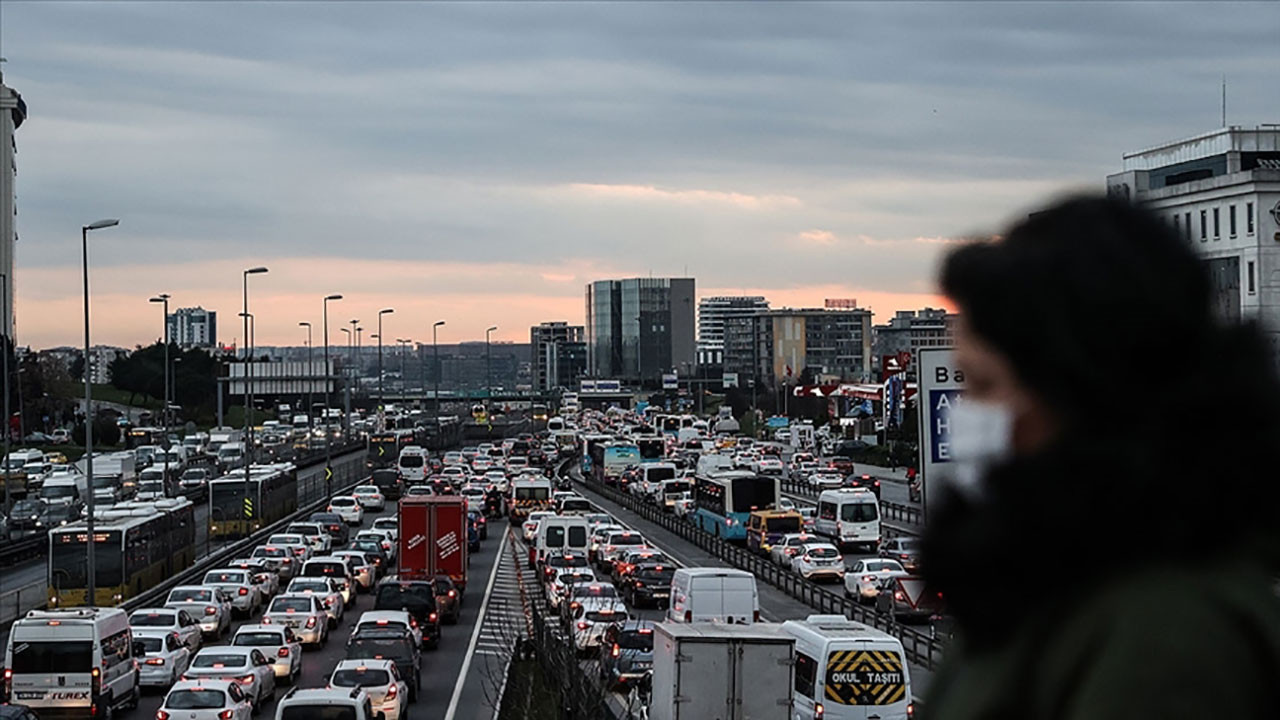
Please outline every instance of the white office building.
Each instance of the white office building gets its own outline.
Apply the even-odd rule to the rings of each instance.
[[[27,106],[17,91],[4,85],[0,76],[0,273],[4,276],[3,305],[7,310],[0,319],[0,335],[8,337],[12,334],[14,310],[14,251],[17,238],[16,181],[17,172],[15,130],[26,120]]]
[[[169,337],[171,342],[185,349],[194,347],[211,348],[215,346],[217,338],[216,311],[205,310],[201,306],[192,308],[180,308],[170,313],[168,320]]]
[[[1280,125],[1271,124],[1249,129],[1233,126],[1123,155],[1123,171],[1107,177],[1107,194],[1132,199],[1165,218],[1173,229],[1203,257],[1210,272],[1217,312],[1227,320],[1256,319],[1267,334],[1280,369]]]
[[[769,302],[762,296],[716,296],[700,298],[698,305],[698,334],[697,349],[699,353],[722,354],[725,344],[725,321],[727,317],[734,316],[751,315],[769,309]]]

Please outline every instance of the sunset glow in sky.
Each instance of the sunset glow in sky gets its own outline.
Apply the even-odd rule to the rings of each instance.
[[[1277,122],[1273,74],[1280,61],[1273,23],[1244,23],[1222,4],[875,3],[58,3],[5,1],[0,19],[4,81],[21,92],[31,113],[18,134],[18,340],[37,348],[80,342],[79,226],[104,216],[122,222],[91,237],[94,342],[131,346],[160,334],[160,310],[146,299],[167,291],[175,307],[200,305],[220,312],[220,341],[238,342],[241,269],[266,264],[271,273],[250,279],[259,345],[301,344],[300,320],[319,324],[323,295],[344,294],[331,308],[331,343],[342,344],[339,324],[358,317],[370,334],[379,307],[394,307],[385,335],[429,342],[431,323],[442,318],[441,342],[479,339],[495,323],[497,339],[527,342],[529,326],[545,320],[583,321],[583,286],[596,278],[694,276],[700,294],[762,294],[776,307],[820,306],[827,297],[855,298],[883,323],[897,310],[939,305],[932,280],[940,254],[960,238],[992,232],[1058,194],[1100,190],[1104,176],[1120,167],[1122,153],[1216,128],[1222,75],[1229,77],[1232,124]]]

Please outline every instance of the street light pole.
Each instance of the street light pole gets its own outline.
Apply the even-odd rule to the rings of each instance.
[[[253,444],[251,416],[252,412],[251,384],[252,370],[252,350],[250,338],[250,323],[251,317],[248,304],[248,275],[267,273],[268,269],[264,265],[242,270],[243,307],[242,311],[245,353],[244,382],[244,448],[243,459],[245,467],[245,479],[243,491],[241,515],[243,515],[245,526],[245,536],[248,537],[250,521],[259,510],[255,505],[243,505],[247,502],[252,503],[251,496],[250,468],[253,457]]]
[[[3,402],[4,416],[4,477],[5,511],[6,516],[10,515],[12,507],[12,493],[9,480],[11,472],[9,465],[11,440],[10,377],[8,359],[11,345],[8,300],[7,275],[0,272],[0,296],[2,296],[3,312],[2,326],[3,334],[3,372],[4,376],[3,385],[4,398]]]
[[[383,352],[382,350],[383,342],[383,335],[382,316],[395,312],[393,308],[386,308],[378,311],[378,331],[377,335],[378,343],[378,389],[379,393],[378,404],[378,410],[380,414],[384,408]]]
[[[163,334],[164,350],[163,370],[164,380],[164,396],[162,414],[162,428],[164,432],[164,445],[167,455],[169,448],[168,434],[170,397],[169,350],[170,341],[168,327],[168,301],[171,295],[164,293],[150,299],[149,302],[162,304],[164,330]],[[169,463],[167,458],[162,468],[163,478],[163,485],[167,494],[169,486],[169,480],[168,473]]]
[[[485,330],[486,354],[486,400],[489,400],[492,396],[491,369],[490,338],[491,332],[497,329],[497,326],[491,326]]]
[[[343,374],[344,378],[344,436],[350,435],[350,418],[351,406],[350,385],[349,381],[345,379],[349,374],[349,368],[344,365],[344,370]],[[354,334],[351,329],[344,327],[340,327],[340,331],[347,335],[346,342],[348,352],[347,357],[349,361],[351,349],[354,347]]]
[[[445,324],[444,320],[434,322],[432,328],[433,350],[435,365],[435,385],[434,394],[436,416],[438,417],[440,413],[440,405],[439,388],[442,372],[442,368],[439,361],[437,337],[437,328]]]
[[[331,433],[328,427],[328,414],[330,398],[329,373],[329,345],[328,336],[327,305],[329,301],[341,300],[343,296],[339,293],[326,296],[323,300],[323,326],[325,387],[324,410],[324,421],[323,425],[325,437],[326,460],[325,473],[326,495],[331,495],[332,458],[331,453]]]
[[[87,582],[86,605],[96,606],[95,537],[92,453],[92,426],[93,422],[91,381],[90,346],[89,285],[87,245],[87,231],[102,229],[118,225],[119,219],[103,219],[82,227],[82,267],[84,298],[84,368],[85,406],[85,471],[88,489],[86,501],[86,578]]]
[[[313,412],[313,387],[314,371],[312,357],[313,344],[312,341],[312,323],[303,321],[297,324],[307,328],[307,395],[308,405],[305,413],[308,419],[308,426],[307,431],[309,440],[310,434],[310,419]]]

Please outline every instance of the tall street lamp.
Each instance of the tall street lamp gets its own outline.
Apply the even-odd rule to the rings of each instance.
[[[383,337],[382,319],[384,315],[394,313],[394,308],[388,308],[378,311],[378,332],[376,336],[378,340],[378,389],[379,393],[378,406],[379,413],[384,409],[384,394],[382,337]]]
[[[252,443],[248,438],[252,428],[252,423],[246,419],[246,450],[244,456],[244,480],[242,510],[245,526],[245,536],[247,537],[251,531],[249,525],[258,509],[252,501],[251,483]],[[247,324],[249,329],[245,339],[246,348],[251,358],[253,352],[256,327],[255,319],[252,313],[239,313]],[[251,393],[246,393],[245,415],[247,419],[254,403],[254,398]]]
[[[349,368],[348,368],[351,350],[354,346],[354,333],[351,328],[343,327],[339,327],[340,331],[346,335],[347,361],[344,361],[344,370],[343,374],[344,378],[344,434],[349,435],[350,431],[350,415],[351,409],[350,398],[350,381],[345,379],[349,374]]]
[[[170,366],[169,349],[170,341],[168,327],[168,301],[171,296],[165,292],[155,297],[150,298],[149,302],[162,304],[163,315],[162,320],[163,324],[164,360],[163,372],[164,378],[164,395],[162,415],[162,428],[164,432],[164,446],[167,454],[169,447],[168,435],[170,396]],[[169,463],[167,459],[162,468],[164,486],[167,492],[169,485],[168,469]]]
[[[252,351],[250,337],[250,325],[251,317],[248,302],[248,276],[267,273],[268,269],[264,265],[242,270],[242,291],[243,305],[241,315],[243,320],[245,353],[244,376],[244,445],[245,481],[242,502],[242,509],[247,537],[250,523],[258,509],[251,501],[250,470],[253,461],[252,410],[251,383],[252,379]]]
[[[8,360],[11,347],[8,300],[7,277],[6,273],[0,273],[0,301],[3,305],[3,318],[0,322],[0,329],[3,333],[3,359],[0,363],[3,367],[3,386],[4,398],[3,402],[4,420],[4,482],[5,508],[6,516],[10,514],[12,507],[12,493],[9,484],[9,479],[11,470],[8,465],[11,448],[11,440],[10,377]]]
[[[94,496],[92,491],[93,467],[93,454],[92,425],[93,421],[91,379],[90,344],[89,284],[87,245],[87,231],[109,228],[119,224],[119,219],[104,219],[82,226],[82,269],[84,297],[84,366],[85,408],[85,473],[90,490],[86,494],[86,554],[86,574],[87,584],[86,603],[91,606],[96,605]],[[8,418],[5,417],[5,432],[8,433]],[[6,483],[9,470],[6,466]]]
[[[345,374],[349,377],[347,391],[347,413],[349,418],[351,412],[351,399],[357,395],[355,385],[357,377],[356,369],[358,358],[357,346],[358,340],[358,319],[349,320],[350,327],[349,338],[349,349],[350,367]],[[350,435],[350,419],[348,419],[346,425],[347,431]]]
[[[314,371],[312,359],[312,352],[313,348],[312,337],[312,323],[304,321],[297,324],[301,327],[306,327],[307,331],[307,379],[306,383],[307,389],[307,399],[308,403],[306,413],[308,420],[308,437],[310,433],[310,417],[314,411],[313,404],[313,381]]]
[[[330,496],[332,471],[331,462],[331,433],[328,427],[328,414],[330,397],[329,374],[329,351],[327,309],[328,302],[340,300],[344,297],[340,294],[327,295],[323,300],[323,327],[325,388],[324,399],[324,418],[323,427],[325,435],[326,463],[325,477],[326,489],[326,494]]]
[[[432,329],[433,352],[435,364],[435,386],[434,393],[436,416],[439,417],[440,407],[439,388],[442,369],[439,360],[437,338],[437,329],[445,324],[444,320],[434,322]]]
[[[492,397],[491,371],[490,354],[490,339],[491,333],[497,329],[497,326],[491,326],[485,330],[486,356],[486,400]]]

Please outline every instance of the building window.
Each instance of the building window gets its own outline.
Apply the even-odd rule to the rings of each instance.
[[[1246,204],[1246,232],[1250,235],[1254,234],[1254,204],[1250,202]]]
[[[1191,213],[1187,211],[1184,215],[1184,229],[1185,237],[1188,242],[1192,239],[1192,232]]]
[[[1220,209],[1215,207],[1213,210],[1213,236],[1215,241],[1220,239]]]
[[[1203,242],[1207,240],[1207,210],[1200,210],[1200,240]]]
[[[1247,290],[1250,295],[1255,294],[1256,290],[1255,283],[1255,265],[1254,261],[1247,261]]]
[[[1228,222],[1229,235],[1231,238],[1235,238],[1237,234],[1236,207],[1235,205],[1229,205]]]
[[[1176,213],[1173,217],[1173,226],[1176,234],[1181,235],[1181,223],[1180,218]]]

